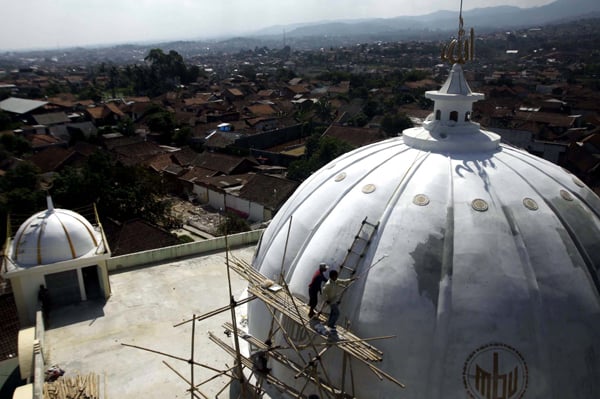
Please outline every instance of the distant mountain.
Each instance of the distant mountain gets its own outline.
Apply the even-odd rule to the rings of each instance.
[[[393,33],[416,31],[441,31],[456,30],[458,23],[458,11],[438,11],[427,15],[335,21],[328,21],[272,27],[255,32],[252,36],[280,35],[285,31],[288,38],[297,38],[313,36],[366,36],[381,35],[388,36]],[[534,26],[557,22],[564,22],[578,18],[600,16],[600,0],[558,0],[548,5],[530,8],[522,8],[510,6],[479,8],[463,12],[466,27],[473,27],[477,29],[492,30]]]

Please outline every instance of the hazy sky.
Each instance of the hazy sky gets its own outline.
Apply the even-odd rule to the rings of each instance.
[[[439,10],[459,10],[461,0],[250,0],[0,0],[0,50],[66,47],[70,46],[182,39],[201,39],[253,31],[274,25],[327,20],[378,17],[388,18],[405,15],[423,15]],[[550,3],[554,0],[463,0],[464,10],[500,5],[513,5],[521,7],[532,7]]]

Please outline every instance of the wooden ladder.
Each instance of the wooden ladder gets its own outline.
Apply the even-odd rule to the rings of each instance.
[[[357,268],[369,246],[372,238],[376,231],[379,225],[379,221],[375,224],[369,222],[367,216],[361,223],[360,228],[355,236],[351,246],[348,250],[346,255],[339,269],[340,278],[350,278],[354,276],[357,270]]]

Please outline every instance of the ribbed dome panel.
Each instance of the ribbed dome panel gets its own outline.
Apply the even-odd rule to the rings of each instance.
[[[345,293],[340,324],[348,317],[352,330],[362,337],[393,335],[397,338],[372,343],[385,352],[382,368],[407,385],[406,391],[381,381],[359,364],[353,365],[358,397],[405,398],[465,398],[476,389],[474,369],[492,371],[495,352],[504,376],[517,369],[513,387],[527,398],[598,397],[600,370],[600,297],[598,269],[600,265],[600,199],[572,175],[561,168],[525,152],[501,144],[496,151],[464,153],[425,152],[406,145],[401,137],[361,148],[343,156],[317,172],[294,193],[264,233],[252,264],[271,279],[279,275],[282,263],[286,280],[294,293],[307,300],[307,285],[319,262],[326,262],[336,269],[343,260],[364,218],[381,223],[358,269],[359,280]],[[270,315],[261,303],[250,303],[249,326],[251,334],[264,339],[268,332]],[[340,356],[330,355],[323,359],[334,379],[339,377]],[[274,372],[285,378],[289,373],[275,365]]]
[[[98,241],[93,227],[87,220],[77,213],[68,210],[51,208],[46,211],[37,213],[22,224],[15,235],[13,243],[13,260],[19,267],[30,267],[49,264],[73,259],[83,256],[98,247]]]
[[[352,361],[354,396],[364,398],[449,399],[599,398],[600,390],[600,198],[564,169],[520,150],[500,144],[500,137],[471,122],[472,103],[484,96],[470,91],[460,66],[456,64],[441,90],[425,93],[435,101],[434,112],[421,127],[404,130],[402,137],[360,148],[333,161],[302,184],[275,217],[259,242],[253,264],[266,277],[277,279],[281,270],[293,293],[307,301],[307,286],[320,261],[336,269],[342,264],[364,219],[378,226],[356,268],[357,281],[344,293],[339,324],[349,323],[353,332],[364,338],[390,336],[395,338],[371,342],[385,353],[381,368],[407,385],[406,390],[382,381],[360,362]],[[268,338],[271,315],[262,303],[249,303],[249,332],[260,339]],[[334,384],[340,386],[343,360],[339,351],[331,350],[319,360]],[[272,373],[302,390],[304,382],[295,378],[294,373],[276,364]],[[274,337],[285,345],[282,335]]]

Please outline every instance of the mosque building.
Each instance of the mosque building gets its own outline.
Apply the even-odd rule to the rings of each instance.
[[[304,182],[276,215],[258,243],[252,266],[265,276],[275,280],[281,275],[294,295],[308,301],[308,284],[322,261],[340,272],[340,277],[356,277],[341,299],[339,323],[362,338],[389,336],[369,343],[384,352],[380,368],[405,384],[406,389],[382,380],[363,363],[341,358],[340,351],[315,357],[338,386],[352,384],[344,390],[359,398],[506,398],[600,398],[600,199],[573,174],[523,150],[501,143],[499,137],[471,121],[472,104],[484,96],[471,91],[461,68],[468,56],[449,57],[455,63],[441,89],[425,93],[435,103],[433,112],[422,126],[405,130],[401,136],[356,149],[335,159]],[[307,334],[284,315],[275,323],[266,304],[254,300],[248,304],[249,334],[262,340],[272,338],[275,344],[286,345],[290,336],[299,347],[308,340]],[[300,391],[305,383],[292,371],[276,362],[271,373]],[[365,244],[349,268],[348,257],[358,236],[365,235],[365,223],[372,228],[364,237]],[[272,326],[285,326],[292,332],[285,337]],[[467,54],[468,46],[465,41],[454,44]],[[296,358],[315,356],[300,351]]]
[[[600,394],[600,199],[570,172],[518,148],[501,143],[500,137],[471,120],[472,105],[484,95],[472,92],[463,74],[463,64],[472,58],[472,40],[465,39],[461,21],[458,40],[452,42],[444,56],[454,65],[441,89],[425,93],[434,103],[434,110],[422,126],[405,130],[401,136],[361,147],[330,162],[304,182],[278,212],[258,242],[251,266],[262,276],[284,283],[294,296],[308,303],[308,285],[321,262],[338,271],[341,279],[354,279],[341,295],[339,324],[383,353],[376,369],[341,352],[343,342],[323,343],[324,348],[315,354],[308,327],[269,307],[267,302],[252,300],[247,305],[248,334],[243,335],[282,348],[294,347],[287,354],[289,361],[315,360],[320,366],[319,371],[352,398],[475,399],[563,398],[596,399]],[[40,287],[46,287],[57,306],[111,295],[106,261],[112,256],[99,222],[94,225],[75,212],[55,208],[49,197],[47,209],[25,220],[5,249],[3,271],[11,283],[21,325],[34,325]],[[308,398],[319,394],[318,376],[308,381],[283,361],[270,363],[266,372]],[[287,396],[265,386],[272,398]],[[383,373],[402,383],[393,384]]]
[[[111,254],[99,222],[94,226],[86,218],[75,212],[54,207],[52,199],[47,196],[47,209],[33,215],[20,226],[12,240],[5,248],[3,263],[4,277],[10,280],[21,326],[35,325],[35,314],[38,307],[38,299],[41,287],[47,290],[53,307],[75,303],[89,299],[108,298],[110,294],[110,288],[106,263]]]

